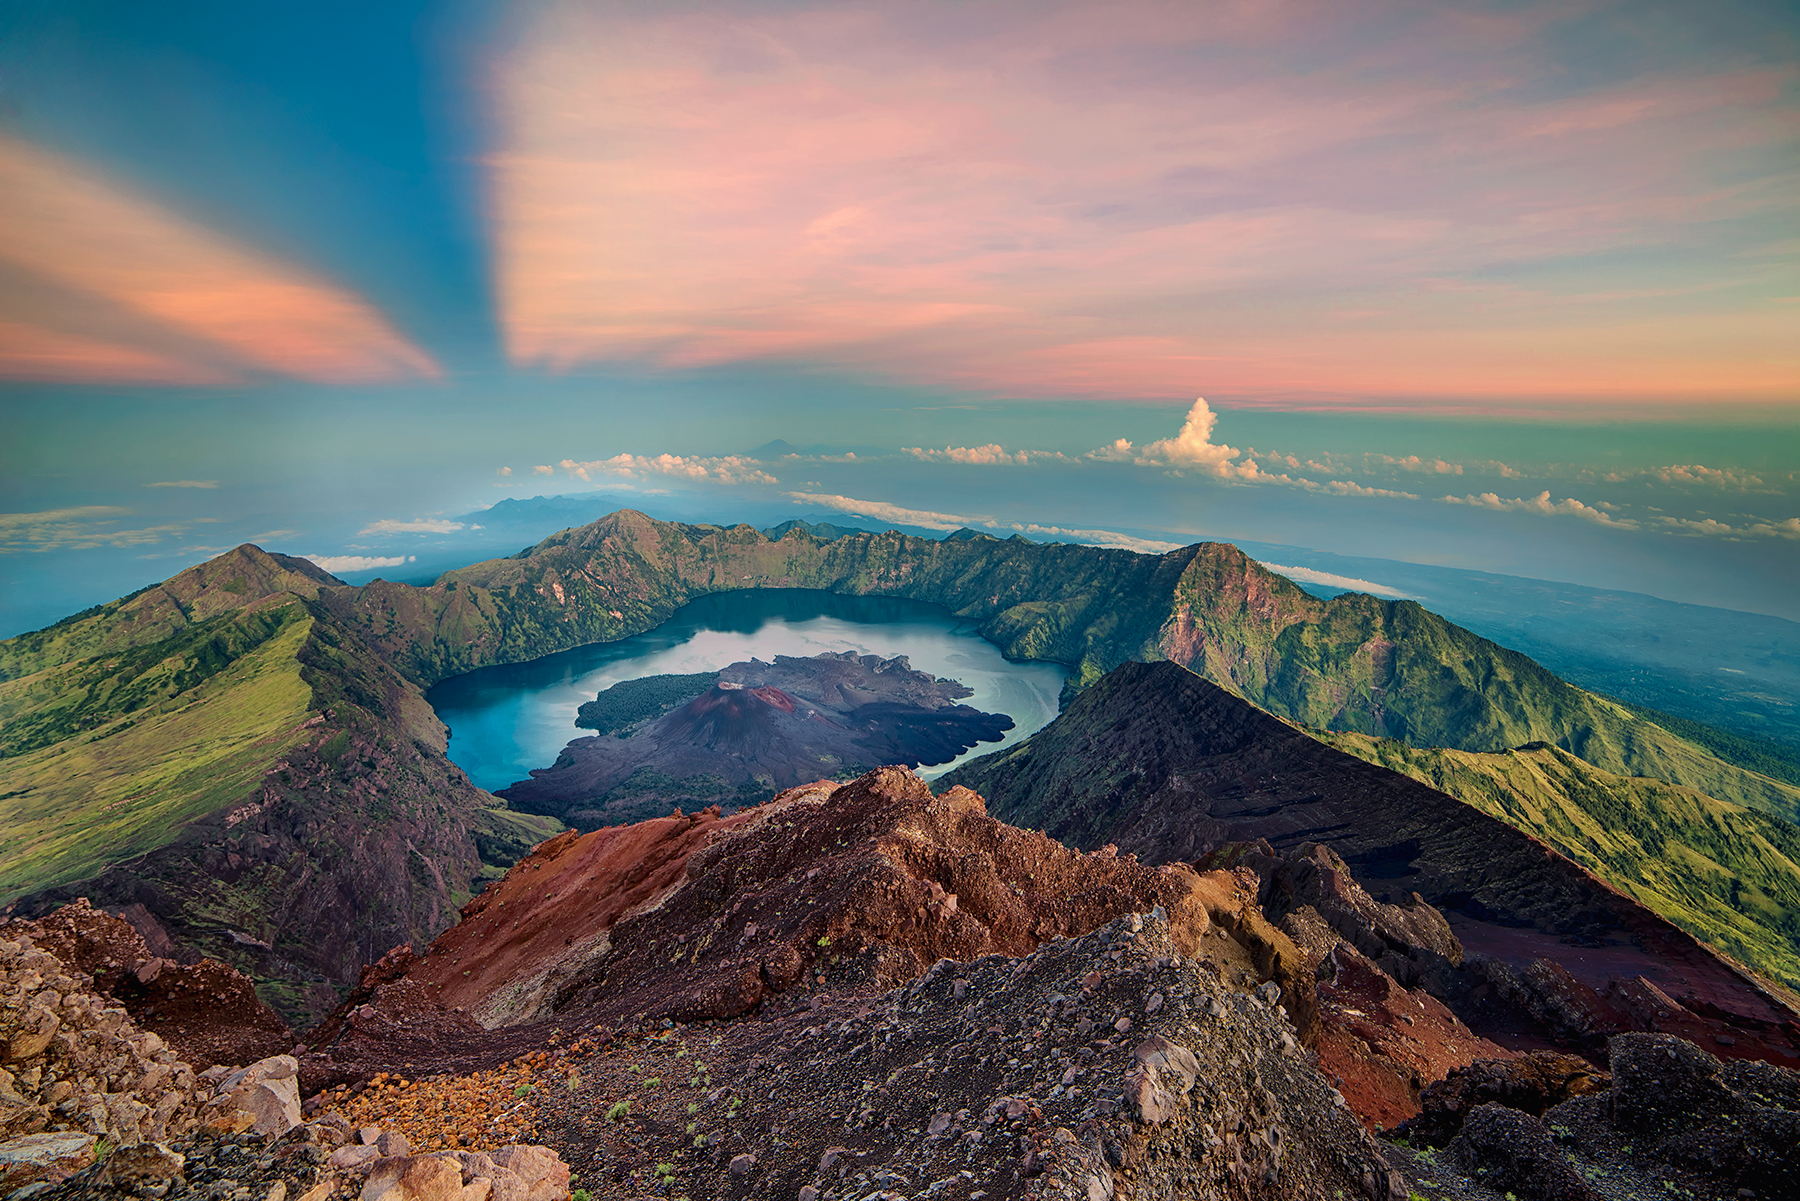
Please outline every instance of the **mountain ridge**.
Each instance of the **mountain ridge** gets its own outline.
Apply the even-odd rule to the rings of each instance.
[[[448,675],[649,630],[697,595],[761,586],[930,599],[969,619],[1008,656],[1068,664],[1076,691],[1124,662],[1164,658],[1184,663],[1287,719],[1348,734],[1405,732],[1415,743],[1461,742],[1498,753],[1532,741],[1557,742],[1604,770],[1656,775],[1712,796],[1778,813],[1800,812],[1800,790],[1738,768],[1416,605],[1351,595],[1321,601],[1226,544],[1200,543],[1160,555],[972,534],[949,541],[837,529],[824,541],[797,527],[774,539],[750,527],[675,525],[624,509],[508,556],[452,570],[430,585],[344,584],[312,565],[247,546],[39,632],[0,643],[0,720],[31,735],[0,761],[0,818],[36,812],[40,833],[0,844],[1,896],[88,885],[102,903],[137,906],[266,979],[309,979],[308,989],[345,984],[376,941],[427,938],[480,879],[550,831],[496,807],[445,756],[443,731],[421,688]],[[394,833],[429,817],[451,829],[415,879],[400,836],[374,856],[395,866],[350,888],[342,903],[393,885],[404,918],[344,935],[325,904],[297,923],[275,917],[295,874],[337,858],[343,831],[313,825],[307,806]],[[191,877],[186,860],[208,860],[215,847],[227,862],[261,864],[262,877],[238,888]],[[128,827],[86,835],[69,816],[104,811]],[[78,840],[51,856],[62,867],[46,870],[44,838]],[[263,829],[229,815],[254,812]]]

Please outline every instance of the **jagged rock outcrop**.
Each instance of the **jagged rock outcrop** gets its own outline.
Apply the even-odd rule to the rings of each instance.
[[[1269,988],[1243,992],[1204,959],[1185,955],[1168,921],[1156,913],[1123,917],[1080,937],[1052,940],[1022,958],[997,955],[938,963],[912,982],[881,995],[818,995],[804,1004],[782,999],[755,1015],[622,1041],[577,1062],[565,1087],[536,1090],[526,1099],[548,1141],[573,1147],[578,1178],[597,1200],[640,1196],[658,1179],[680,1194],[712,1198],[792,1197],[823,1201],[872,1197],[1031,1197],[1080,1201],[1104,1197],[1405,1198],[1405,1184],[1312,1065]]]
[[[1800,1195],[1800,1073],[1761,1062],[1719,1059],[1684,1039],[1662,1034],[1633,1033],[1616,1036],[1608,1046],[1612,1077],[1584,1075],[1570,1062],[1540,1056],[1503,1065],[1478,1065],[1434,1090],[1425,1115],[1404,1133],[1430,1144],[1447,1144],[1449,1158],[1492,1196],[1506,1193],[1555,1201],[1635,1201],[1640,1198],[1695,1198],[1704,1201],[1752,1201]],[[1443,1159],[1422,1156],[1407,1160],[1409,1167],[1453,1196],[1468,1196],[1467,1180],[1447,1175]]]
[[[1464,1119],[1479,1105],[1494,1103],[1535,1116],[1568,1099],[1606,1088],[1611,1078],[1581,1056],[1538,1050],[1502,1059],[1479,1060],[1458,1068],[1423,1091],[1421,1112],[1398,1128],[1398,1136],[1425,1146],[1443,1146],[1460,1131]]]
[[[227,965],[207,958],[185,963],[153,951],[144,936],[126,920],[93,907],[85,897],[35,920],[0,921],[0,938],[23,939],[56,956],[69,970],[87,974],[95,990],[120,1004],[139,1026],[160,1036],[178,1056],[197,1069],[251,1062],[289,1049],[296,1039],[286,1023],[257,996],[252,980]]]
[[[44,923],[12,923],[0,933],[0,1196],[70,1178],[71,1196],[181,1196],[169,1186],[184,1170],[184,1148],[198,1138],[252,1131],[262,1138],[286,1136],[301,1120],[295,1061],[290,1055],[266,1058],[239,1069],[216,1067],[199,1074],[154,1032],[142,1029],[114,998],[96,990],[94,977],[79,964],[121,944],[105,915],[81,907]],[[228,1042],[250,1046],[260,1034],[256,1011],[242,1012],[248,1030]],[[218,1025],[230,1022],[231,1013],[216,1014]]]
[[[465,920],[371,993],[396,1001],[417,993],[498,1024],[573,1012],[700,1020],[732,1017],[752,1010],[766,998],[796,987],[879,988],[912,978],[938,959],[1027,953],[1047,939],[1080,934],[1120,915],[1162,905],[1189,951],[1203,947],[1249,980],[1277,979],[1302,1024],[1309,1020],[1310,980],[1289,940],[1263,919],[1243,881],[1232,873],[1151,867],[1109,851],[1084,854],[989,817],[980,797],[962,788],[938,795],[906,768],[882,768],[844,786],[822,782],[789,791],[762,806],[722,818],[715,813],[680,816],[551,840],[465,909]],[[351,1026],[363,1005],[380,1012],[382,1000],[365,996],[346,1007]]]
[[[195,1074],[157,1035],[140,1029],[121,1007],[95,992],[85,975],[66,966],[60,958],[9,932],[0,936],[0,1136],[8,1139],[50,1133],[74,1135],[119,1145],[173,1138],[198,1125],[200,1097]]]
[[[1301,904],[1404,982],[1424,982],[1478,1030],[1498,1029],[1516,1013],[1530,1014],[1538,1032],[1591,1050],[1621,1030],[1662,1028],[1705,1039],[1727,1054],[1800,1063],[1800,1016],[1781,994],[1540,842],[1435,789],[1331,748],[1173,663],[1126,664],[1075,698],[1060,716],[1024,744],[967,764],[944,779],[983,791],[997,815],[1084,846],[1112,843],[1154,862],[1205,861],[1219,849],[1265,841],[1279,859],[1322,844],[1354,874],[1362,900],[1340,889],[1333,861],[1318,856],[1280,868],[1259,891],[1277,914]]]

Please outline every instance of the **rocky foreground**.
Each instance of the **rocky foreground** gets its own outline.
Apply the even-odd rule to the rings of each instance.
[[[354,1127],[338,1113],[305,1114],[295,1056],[277,1053],[244,1065],[205,1062],[209,1053],[257,1045],[276,1033],[279,1019],[256,1002],[247,979],[213,960],[184,965],[143,954],[142,938],[118,919],[78,904],[39,922],[12,921],[0,929],[0,1197],[52,1200],[131,1197],[266,1201],[567,1201],[569,1170],[556,1154],[540,1146],[510,1145],[453,1154],[415,1155],[404,1136],[373,1125]],[[136,1021],[128,1005],[177,1040],[174,1044]],[[135,963],[111,957],[108,950],[135,954]],[[203,1061],[200,1067],[177,1052],[183,1047]]]
[[[967,788],[936,795],[912,773],[889,767],[846,785],[811,784],[734,815],[686,814],[551,840],[466,907],[461,921],[420,954],[396,948],[319,1027],[293,1036],[229,967],[160,957],[122,920],[84,905],[0,929],[0,1198],[194,1197],[255,1201],[578,1201],[666,1199],[1169,1201],[1180,1198],[1287,1201],[1754,1199],[1800,1196],[1800,1073],[1752,1059],[1723,1060],[1668,1032],[1571,1038],[1549,1023],[1433,991],[1471,961],[1444,915],[1421,899],[1378,901],[1328,848],[1249,845],[1201,864],[1150,865],[1106,847],[1084,853],[996,820]]]

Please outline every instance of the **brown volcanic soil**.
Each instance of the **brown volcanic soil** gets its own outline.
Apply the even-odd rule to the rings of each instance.
[[[1078,696],[1056,720],[1020,747],[976,761],[945,777],[989,795],[996,814],[1083,846],[1112,843],[1157,862],[1194,862],[1223,846],[1264,840],[1282,854],[1316,843],[1331,847],[1377,899],[1403,903],[1417,893],[1502,966],[1496,974],[1516,980],[1519,968],[1541,959],[1584,963],[1580,976],[1605,978],[1604,989],[1628,997],[1585,1016],[1589,1043],[1626,1029],[1679,1029],[1724,1054],[1800,1064],[1800,1017],[1766,987],[1683,932],[1535,839],[1423,784],[1332,749],[1174,663],[1125,664]]]
[[[851,777],[881,764],[930,765],[947,762],[979,742],[998,740],[1014,724],[1009,716],[982,712],[956,701],[971,694],[968,687],[912,669],[903,655],[890,659],[844,652],[807,657],[777,656],[772,664],[754,659],[725,667],[711,687],[670,710],[620,729],[571,741],[551,768],[537,770],[500,794],[521,808],[562,818],[580,830],[639,820],[678,804],[692,809],[715,803],[728,808],[825,775]]]
[[[408,972],[413,980],[431,987],[433,996],[446,1007],[465,1009],[486,1025],[508,1024],[546,1014],[564,984],[609,950],[611,929],[627,914],[656,905],[685,881],[689,859],[699,850],[766,815],[762,808],[723,817],[711,808],[698,814],[667,817],[581,834],[570,830],[540,845],[526,859],[464,907],[461,921],[443,934]]]
[[[1025,954],[1045,940],[1086,932],[1121,914],[1165,906],[1175,935],[1190,951],[1204,948],[1260,980],[1255,959],[1276,967],[1296,961],[1291,943],[1255,912],[1252,892],[1231,872],[1152,867],[1107,851],[1084,854],[990,818],[980,797],[962,788],[937,796],[907,768],[882,768],[844,786],[823,782],[790,790],[764,805],[723,818],[712,810],[551,839],[463,910],[465,918],[398,974],[448,1010],[462,1009],[492,1026],[569,1014],[694,1020],[735,1016],[788,989],[829,983],[835,990],[891,987],[942,958],[966,959],[989,953]]]
[[[145,938],[127,920],[95,908],[84,897],[35,920],[15,919],[0,921],[0,938],[28,938],[35,946],[58,957],[70,970],[90,974],[95,990],[121,1005],[139,1026],[162,1037],[182,1059],[198,1070],[218,1064],[242,1065],[290,1050],[296,1038],[281,1017],[260,1000],[249,977],[216,960],[194,957],[183,963],[154,953]]]

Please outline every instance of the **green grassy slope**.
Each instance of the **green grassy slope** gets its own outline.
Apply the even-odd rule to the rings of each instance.
[[[1319,734],[1329,745],[1424,782],[1543,840],[1634,899],[1709,944],[1794,988],[1800,988],[1800,827],[1747,807],[1655,780],[1607,773],[1561,749],[1539,743],[1499,754],[1407,746],[1396,741],[1349,734]]]
[[[290,1014],[317,1010],[366,964],[400,941],[424,942],[448,925],[477,882],[559,828],[558,823],[502,809],[444,758],[444,730],[419,690],[318,604],[322,595],[345,587],[307,565],[242,548],[147,590],[0,646],[0,903],[18,898],[31,911],[83,894],[102,904],[143,906],[185,945],[245,967]]]
[[[0,899],[91,875],[107,865],[163,846],[189,821],[251,795],[270,765],[303,740],[313,693],[301,677],[297,655],[313,623],[296,601],[248,614],[210,620],[187,636],[178,633],[106,660],[81,660],[0,685],[0,722],[4,722],[6,758],[0,758]]]

